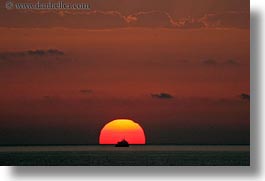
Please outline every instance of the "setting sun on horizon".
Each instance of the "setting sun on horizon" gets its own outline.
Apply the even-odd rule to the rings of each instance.
[[[137,123],[132,120],[126,119],[116,119],[106,124],[102,129],[100,133],[99,142],[99,144],[115,144],[123,139],[126,139],[129,143],[130,144],[145,144],[146,142],[145,134],[143,128]]]

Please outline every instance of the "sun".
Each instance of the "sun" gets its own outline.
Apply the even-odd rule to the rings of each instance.
[[[125,140],[130,144],[145,144],[146,142],[145,134],[143,128],[137,123],[132,120],[126,119],[116,119],[106,124],[102,129],[100,133],[99,140],[99,144],[115,144],[123,139],[127,139]]]

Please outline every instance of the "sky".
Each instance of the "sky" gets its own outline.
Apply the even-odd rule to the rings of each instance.
[[[91,6],[91,10],[5,10],[5,1],[0,4],[0,117],[0,145],[33,144],[98,144],[99,134],[104,125],[115,119],[123,118],[131,119],[140,124],[145,131],[147,144],[249,144],[250,134],[250,14],[249,0],[109,0],[81,0],[77,2],[88,2]]]

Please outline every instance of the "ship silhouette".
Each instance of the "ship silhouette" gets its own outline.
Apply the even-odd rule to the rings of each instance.
[[[125,140],[125,137],[122,141],[116,142],[118,143],[114,146],[117,147],[129,147],[129,143]]]

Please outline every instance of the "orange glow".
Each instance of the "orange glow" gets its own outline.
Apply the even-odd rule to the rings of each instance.
[[[126,139],[129,143],[130,144],[145,144],[146,142],[145,136],[144,132],[142,128],[139,124],[134,122],[134,121],[126,119],[116,119],[118,120],[114,120],[108,123],[102,128],[99,139],[99,144],[115,144],[123,139]]]

